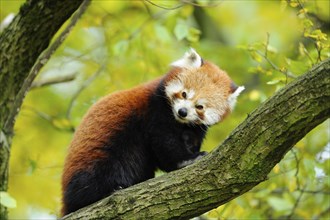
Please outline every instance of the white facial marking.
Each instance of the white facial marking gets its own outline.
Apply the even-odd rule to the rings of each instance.
[[[184,88],[182,83],[178,80],[174,80],[176,81],[170,82],[167,86],[166,84],[165,91],[167,96],[170,97],[174,94],[180,92]]]
[[[192,99],[193,98],[195,94],[194,90],[188,90],[187,95],[187,99]]]
[[[233,109],[235,106],[238,95],[246,88],[243,86],[241,86],[237,88],[235,92],[229,95],[227,100],[229,105],[230,110],[234,110]]]
[[[204,120],[206,125],[213,125],[217,123],[221,120],[221,118],[219,114],[219,112],[214,109],[210,108],[208,108],[207,110],[206,108],[204,115],[205,119]]]
[[[202,106],[206,105],[207,101],[206,99],[199,99],[196,104],[199,105],[204,105]]]
[[[202,64],[202,59],[198,53],[192,48],[191,47],[190,51],[186,52],[183,57],[179,60],[176,61],[171,64],[173,66],[190,69],[193,68],[197,68],[201,66]]]

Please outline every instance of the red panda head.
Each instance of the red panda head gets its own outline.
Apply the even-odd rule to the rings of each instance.
[[[177,121],[184,123],[201,124],[209,126],[219,122],[234,108],[238,95],[244,90],[244,86],[237,87],[230,78],[227,73],[212,63],[205,61],[197,54],[195,50],[191,49],[179,60],[172,63],[173,69],[169,74],[165,80],[165,93],[171,105],[173,113]]]

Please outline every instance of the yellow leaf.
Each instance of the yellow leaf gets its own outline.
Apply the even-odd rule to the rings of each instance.
[[[256,90],[252,90],[249,94],[249,99],[253,101],[256,101],[260,99],[260,92]]]
[[[262,56],[257,53],[258,52],[252,51],[251,53],[252,59],[253,59],[259,63],[263,62],[262,61]]]
[[[291,192],[295,191],[296,187],[297,189],[296,182],[296,181],[292,179],[293,180],[289,181],[289,185],[288,186],[289,192]]]
[[[55,127],[62,129],[67,129],[72,127],[70,126],[72,126],[70,121],[64,118],[57,118],[59,119],[54,119],[52,122]]]
[[[290,6],[292,7],[296,7],[300,4],[296,1],[290,1]]]
[[[280,168],[278,164],[275,164],[277,165],[273,168],[273,172],[276,174],[278,174],[280,172]]]
[[[207,213],[207,216],[210,218],[218,218],[219,217],[219,213],[218,213],[217,209],[214,209],[210,211]]]
[[[285,9],[286,9],[288,4],[286,0],[281,0],[280,7],[282,13]]]
[[[305,14],[309,11],[307,9],[303,8],[304,9],[300,9],[298,13],[298,15],[303,14]]]

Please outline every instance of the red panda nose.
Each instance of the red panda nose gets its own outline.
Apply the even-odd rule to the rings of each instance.
[[[180,108],[178,111],[179,116],[184,118],[185,117],[187,116],[188,112],[187,108]]]

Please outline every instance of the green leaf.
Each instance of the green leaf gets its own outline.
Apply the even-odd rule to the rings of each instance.
[[[281,211],[285,211],[290,210],[292,209],[294,204],[291,201],[276,197],[269,197],[267,200],[268,204],[275,210],[280,212]]]
[[[29,160],[29,165],[28,174],[31,175],[36,170],[37,166],[37,161],[30,159]]]
[[[189,28],[189,30],[187,38],[190,42],[198,42],[201,32],[201,31],[195,28]]]
[[[276,54],[278,52],[277,48],[273,47],[275,46],[267,45],[267,51],[271,53]]]
[[[167,29],[168,28],[166,28],[162,25],[157,24],[154,26],[156,35],[161,41],[165,42],[169,42],[171,41],[171,37]]]
[[[188,26],[186,22],[187,21],[181,20],[183,19],[178,19],[177,23],[174,29],[174,33],[176,37],[179,41],[183,39],[188,36],[189,31],[188,30]]]
[[[193,5],[187,5],[189,4],[185,5],[185,7],[182,7],[180,10],[180,16],[186,18],[187,18],[192,15],[193,11],[194,13],[194,9]]]
[[[261,57],[263,56],[259,55],[256,51],[251,51],[250,53],[253,60],[258,61],[256,62],[261,63],[263,58]]]
[[[311,176],[315,176],[315,161],[311,159],[307,159],[307,158],[303,160],[303,166],[306,172]]]
[[[241,45],[237,45],[236,48],[244,50],[249,50],[249,45],[245,45],[243,44]]]
[[[279,83],[280,82],[282,81],[280,80],[276,79],[278,80],[275,80],[269,81],[265,84],[270,85],[274,85]]]
[[[125,53],[127,50],[129,45],[127,40],[122,40],[118,42],[114,45],[113,50],[114,54],[117,55]]]
[[[304,19],[303,21],[303,25],[305,28],[309,28],[313,27],[314,24],[313,23],[310,19]]]
[[[296,0],[291,0],[290,2],[290,6],[295,8],[296,7],[300,6],[299,5],[299,2]]]
[[[327,40],[327,35],[323,33],[320,29],[317,29],[315,30],[310,33],[305,33],[304,35],[305,37],[309,37],[317,40]]]
[[[10,196],[8,192],[0,191],[0,204],[8,208],[16,208],[17,204],[16,206],[16,200],[12,197]]]
[[[298,75],[303,73],[307,71],[311,66],[308,62],[297,61],[286,58],[285,60],[286,62],[289,66],[289,68],[293,73]]]

